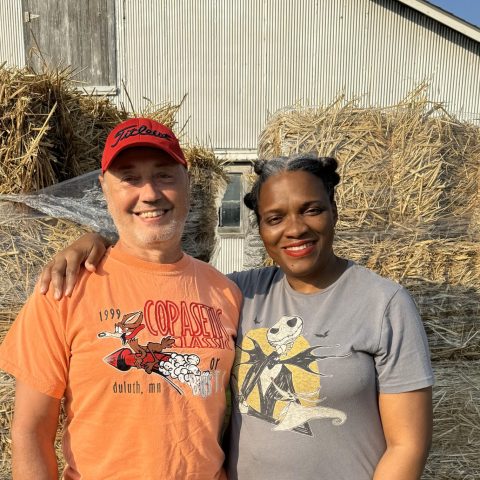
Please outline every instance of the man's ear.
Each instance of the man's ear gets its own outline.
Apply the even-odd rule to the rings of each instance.
[[[103,174],[99,174],[99,175],[98,179],[101,186],[102,190],[105,196],[106,192],[106,186],[104,176]]]

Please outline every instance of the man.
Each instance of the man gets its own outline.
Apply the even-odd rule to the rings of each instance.
[[[102,172],[99,179],[120,238],[93,274],[83,270],[76,289],[72,296],[56,301],[51,293],[43,296],[37,288],[17,318],[0,349],[0,368],[14,375],[17,381],[12,437],[14,480],[58,478],[54,444],[61,399],[65,398],[67,418],[63,447],[66,463],[64,479],[224,479],[223,456],[219,443],[225,408],[225,391],[234,357],[234,344],[241,298],[238,288],[212,267],[183,253],[180,241],[188,211],[189,197],[189,177],[185,157],[173,133],[163,125],[149,119],[137,118],[120,123],[108,136],[102,159]]]

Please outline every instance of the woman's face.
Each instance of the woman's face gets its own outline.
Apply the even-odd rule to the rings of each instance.
[[[324,278],[328,278],[330,269],[334,268],[336,258],[333,252],[332,246],[337,215],[336,205],[330,201],[322,180],[314,175],[305,171],[281,172],[269,178],[261,187],[258,204],[259,222],[259,232],[269,255],[285,273],[290,284],[295,289],[301,291],[311,291],[308,286],[321,284]]]

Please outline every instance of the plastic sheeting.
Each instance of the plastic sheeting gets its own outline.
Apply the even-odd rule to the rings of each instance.
[[[7,201],[24,204],[51,217],[67,219],[110,237],[116,232],[115,226],[108,212],[105,200],[98,179],[101,170],[97,170],[43,189],[31,194],[0,195],[0,201]]]

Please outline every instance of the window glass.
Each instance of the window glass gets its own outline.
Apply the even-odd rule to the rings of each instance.
[[[220,222],[220,226],[225,227],[240,227],[240,206],[237,201],[236,203],[230,203],[222,205]]]
[[[232,173],[228,175],[229,179],[229,183],[223,198],[219,214],[219,227],[231,227],[240,228],[241,224],[241,203],[242,201],[241,174],[237,173]]]
[[[241,185],[241,174],[229,174],[229,182],[224,196],[223,201],[238,201],[240,197]]]

